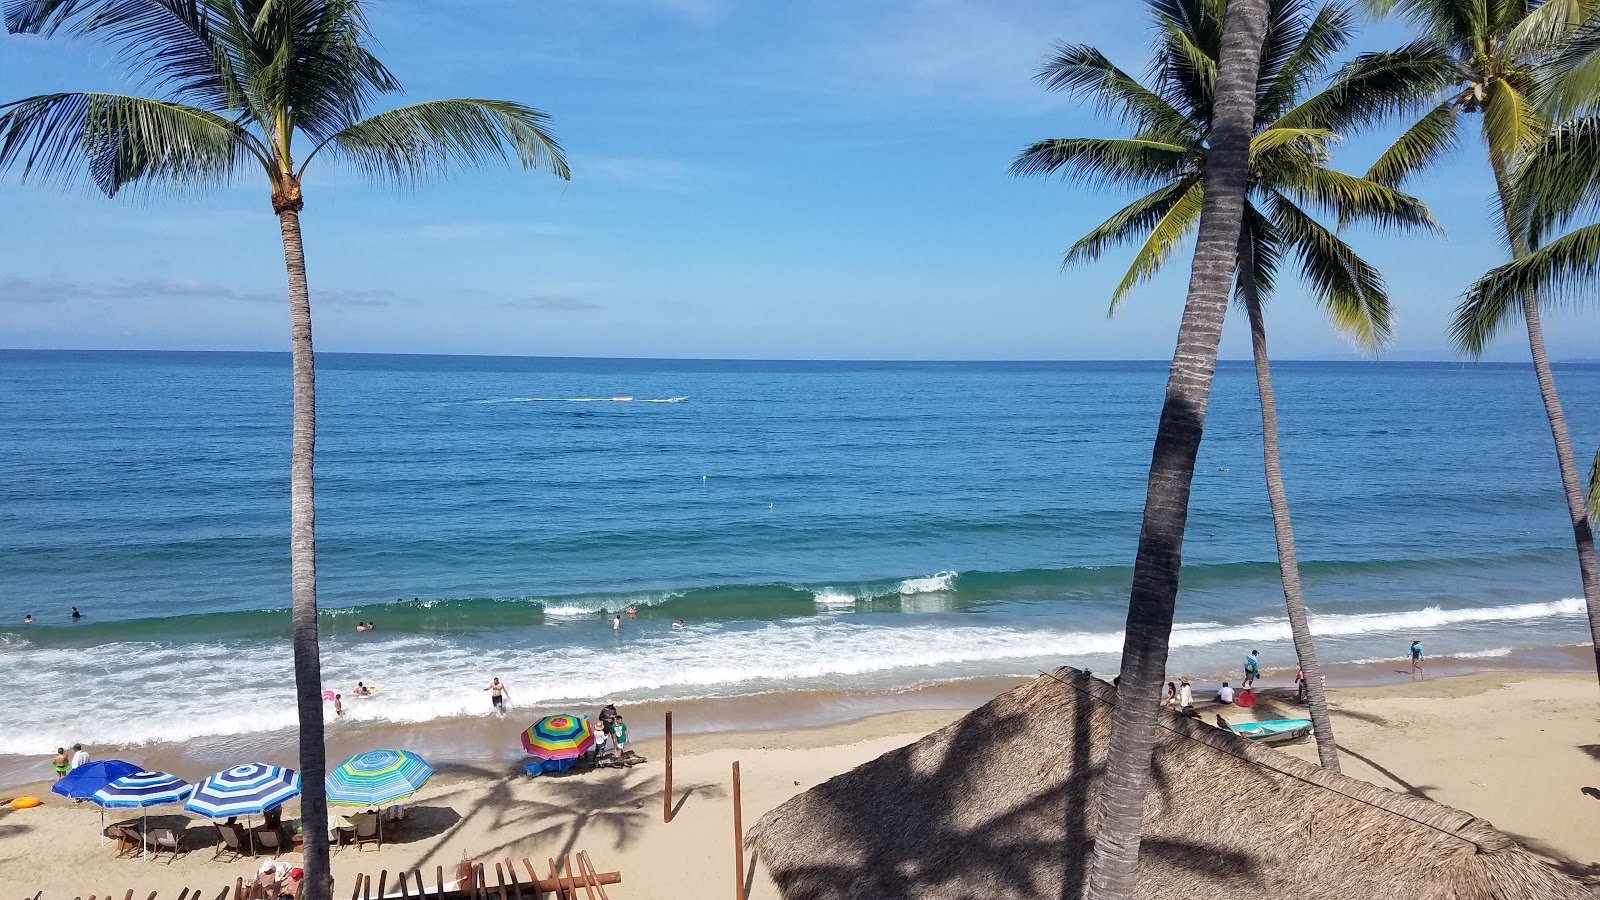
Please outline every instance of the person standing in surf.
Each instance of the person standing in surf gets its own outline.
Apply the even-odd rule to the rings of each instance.
[[[1423,661],[1425,657],[1421,640],[1413,640],[1410,647],[1411,680],[1415,681],[1421,678],[1425,678]]]
[[[496,676],[485,690],[491,692],[492,709],[502,717],[505,713],[506,702],[509,698],[507,689]]]

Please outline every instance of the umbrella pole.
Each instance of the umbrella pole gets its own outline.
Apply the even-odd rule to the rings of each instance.
[[[104,807],[100,807],[100,822],[101,826],[100,833],[100,845],[103,847],[107,840],[105,832],[104,817]]]
[[[143,821],[143,826],[141,830],[142,858],[147,862],[149,858],[148,847],[149,838],[148,827],[148,808],[147,806],[142,809]]]

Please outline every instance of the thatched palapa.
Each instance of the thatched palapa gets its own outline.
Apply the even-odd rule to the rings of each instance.
[[[1055,900],[1080,896],[1094,837],[1098,777],[1106,755],[1115,687],[1065,667],[1007,693],[945,728],[795,797],[764,816],[747,838],[788,900],[933,900],[1004,897]],[[1456,809],[1347,778],[1195,720],[1163,711],[1146,809],[1138,895],[1143,900],[1242,897],[1357,900],[1594,900],[1581,885],[1548,867],[1488,823]]]

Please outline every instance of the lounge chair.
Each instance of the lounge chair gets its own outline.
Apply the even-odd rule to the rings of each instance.
[[[381,835],[379,817],[378,812],[366,812],[351,818],[354,828],[353,842],[359,849],[360,845],[371,843],[381,847]]]
[[[182,834],[170,828],[157,828],[147,834],[152,857],[158,856],[162,852],[170,853],[169,862],[187,849],[183,846]]]
[[[272,856],[276,856],[287,850],[281,830],[263,827],[256,829],[253,833],[254,846],[260,851]]]
[[[229,861],[239,858],[250,853],[245,845],[246,841],[242,827],[237,824],[224,824],[216,825],[219,840],[213,857],[214,861],[227,853],[233,854]]]
[[[139,852],[143,846],[143,837],[130,827],[114,824],[106,827],[104,833],[106,837],[116,841],[116,858],[123,858]]]

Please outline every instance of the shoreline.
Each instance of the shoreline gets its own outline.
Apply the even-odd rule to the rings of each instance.
[[[853,691],[789,691],[716,698],[622,703],[634,746],[660,740],[665,712],[674,712],[674,736],[677,743],[731,735],[790,734],[848,726],[879,716],[909,713],[966,712],[1035,675],[967,677],[895,690]],[[378,747],[404,748],[418,753],[438,767],[508,763],[525,758],[518,736],[528,723],[544,715],[563,711],[589,715],[609,698],[599,698],[585,705],[513,707],[506,716],[485,715],[436,719],[421,723],[330,721],[326,730],[329,767],[353,754]],[[243,761],[297,767],[295,730],[278,730],[217,736],[198,741],[85,747],[94,759],[123,758],[194,781]],[[1428,681],[1482,673],[1559,674],[1587,672],[1593,661],[1586,645],[1540,649],[1503,657],[1438,657],[1427,661]],[[1324,680],[1331,691],[1408,683],[1408,662],[1400,658],[1324,666]],[[0,754],[0,791],[39,784],[49,772],[49,757]],[[1234,683],[1239,673],[1174,672],[1169,676],[1189,675],[1200,699],[1208,699],[1222,680]],[[1294,669],[1265,668],[1260,683],[1263,693],[1293,684]],[[1113,672],[1095,672],[1108,679]]]

